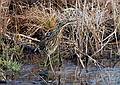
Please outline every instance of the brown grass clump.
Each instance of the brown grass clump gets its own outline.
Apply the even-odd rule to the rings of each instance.
[[[30,8],[30,10],[26,12],[26,16],[28,17],[29,22],[34,24],[34,23],[39,26],[42,26],[43,29],[47,31],[52,30],[54,29],[57,24],[57,19],[55,14],[54,13],[50,13],[52,14],[46,12],[46,11],[38,9],[39,8],[34,7],[32,8]]]
[[[29,8],[28,11],[27,9],[25,13],[21,15],[11,16],[10,24],[7,26],[9,26],[8,30],[10,29],[16,30],[12,32],[16,32],[15,31],[17,32],[17,30],[19,34],[20,33],[22,32],[23,34],[26,33],[25,35],[33,35],[34,33],[35,32],[40,29],[42,30],[49,31],[54,29],[57,24],[57,20],[56,15],[51,13],[51,14],[48,13],[41,10],[36,7],[31,7],[33,8]],[[16,28],[15,26],[16,24]],[[13,30],[9,30],[11,31]]]

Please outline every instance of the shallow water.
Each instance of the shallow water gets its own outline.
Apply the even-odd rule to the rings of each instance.
[[[88,70],[84,69],[81,69],[77,66],[68,63],[66,64],[65,65],[65,66],[62,71],[63,71],[62,75],[61,76],[61,85],[120,85],[120,69],[119,67],[113,68],[106,67],[106,68],[95,66],[93,66],[87,69]]]
[[[31,70],[33,67],[37,67],[34,65],[27,65],[23,66],[23,69],[21,71],[21,78],[15,81],[7,81],[7,83],[1,84],[0,85],[120,85],[120,68],[112,68],[94,67],[88,68],[86,72],[86,69],[82,69],[72,63],[68,63],[66,64],[62,67],[60,71],[56,71],[56,76],[58,77],[59,75],[60,79],[60,83],[58,83],[58,80],[53,80],[55,81],[50,80],[48,81],[44,81],[39,78],[41,76],[37,75],[33,76],[32,80],[28,80],[27,77],[31,72]]]

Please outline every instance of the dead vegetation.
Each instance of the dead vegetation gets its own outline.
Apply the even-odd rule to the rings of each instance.
[[[46,0],[42,1],[26,0],[18,0],[20,1],[15,0],[9,1],[11,0],[0,0],[0,61],[4,63],[0,63],[0,70],[3,71],[11,70],[12,71],[19,71],[21,64],[30,63],[34,64],[38,64],[42,67],[52,69],[52,71],[58,70],[64,60],[65,59],[69,59],[74,60],[74,62],[82,68],[86,68],[91,66],[91,63],[95,65],[100,65],[106,67],[102,59],[113,59],[116,55],[118,59],[114,60],[112,65],[109,67],[115,66],[114,61],[119,60],[120,52],[119,53],[120,47],[120,4],[119,0],[53,0],[50,2]],[[6,79],[6,75],[2,71],[0,79]],[[5,62],[10,61],[9,65]],[[74,58],[77,57],[77,59]],[[5,70],[4,68],[5,65]]]

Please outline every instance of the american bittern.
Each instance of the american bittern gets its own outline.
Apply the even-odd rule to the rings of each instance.
[[[77,20],[69,20],[71,21],[66,21],[60,22],[52,32],[48,32],[46,35],[45,39],[39,42],[39,46],[40,50],[42,48],[43,52],[44,51],[48,58],[50,66],[53,72],[54,72],[51,61],[50,55],[55,52],[55,51],[57,48],[59,44],[59,40],[61,36],[62,29],[66,26],[70,24],[75,22]]]
[[[54,51],[55,51],[58,46],[60,37],[61,37],[61,32],[65,26],[66,26],[70,24],[75,22],[75,20],[72,20],[68,21],[64,21],[60,22],[52,32],[48,32],[45,37],[45,39],[39,42],[39,46],[40,50],[42,46],[42,50],[44,50],[46,52],[48,52],[46,53],[51,55]],[[46,46],[43,46],[44,45]]]

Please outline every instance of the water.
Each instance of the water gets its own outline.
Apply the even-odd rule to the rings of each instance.
[[[107,68],[92,67],[87,69],[87,72],[86,69],[82,69],[75,65],[74,64],[74,63],[69,62],[65,64],[64,65],[61,69],[60,71],[56,71],[56,76],[58,77],[59,74],[60,82],[59,84],[58,84],[58,80],[56,79],[57,80],[52,80],[44,81],[38,77],[41,77],[37,74],[34,76],[33,76],[32,80],[30,80],[26,79],[26,76],[30,74],[32,68],[37,66],[33,65],[29,65],[23,66],[23,68],[21,72],[22,72],[21,74],[21,78],[19,80],[11,81],[6,81],[8,82],[4,84],[0,84],[1,85],[116,85],[120,85],[120,68],[113,68],[105,67]]]
[[[62,76],[61,85],[120,85],[120,68],[113,68],[105,67],[107,68],[100,67],[96,67],[94,66],[87,69],[87,72],[86,69],[81,69],[77,66],[70,64],[72,63],[68,64],[69,63],[65,64],[64,68],[63,69],[64,76]]]

